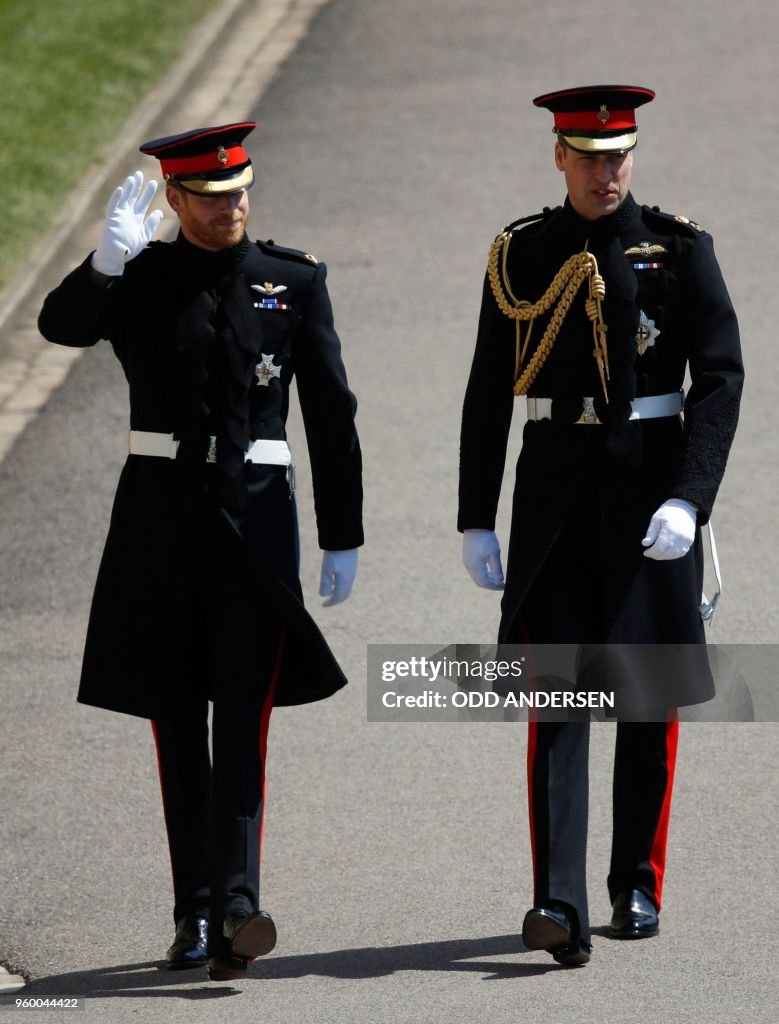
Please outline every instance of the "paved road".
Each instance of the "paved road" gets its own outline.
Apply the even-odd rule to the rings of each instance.
[[[562,199],[547,116],[529,106],[529,97],[561,85],[604,79],[652,84],[659,100],[643,110],[634,189],[638,198],[687,215],[712,229],[744,330],[750,373],[743,424],[717,511],[728,598],[716,640],[769,644],[777,637],[778,547],[760,539],[775,534],[777,431],[775,325],[779,319],[773,236],[779,204],[772,177],[779,149],[772,127],[777,13],[769,0],[705,6],[670,3],[538,6],[519,0],[394,0],[391,5],[332,0],[261,103],[253,150],[259,182],[252,194],[255,234],[303,247],[325,258],[354,388],[359,395],[366,468],[368,542],[353,600],[317,614],[354,682],[322,707],[280,710],[273,718],[263,885],[265,903],[280,922],[279,948],[235,988],[156,969],[170,936],[169,876],[149,725],[73,704],[89,597],[123,449],[125,385],[108,351],[89,352],[0,468],[3,670],[0,952],[34,977],[36,993],[85,993],[94,1020],[320,1022],[581,1021],[763,1022],[776,1018],[768,905],[776,905],[776,725],[694,724],[683,730],[662,935],[648,943],[615,944],[596,934],[594,962],[584,971],[562,972],[543,954],[523,954],[516,934],[531,893],[523,789],[524,730],[518,725],[366,724],[364,672],[366,642],[488,642],[498,620],[495,596],[474,590],[461,569],[454,520],[458,420],[488,243],[506,221]],[[593,921],[605,926],[612,730],[601,725],[593,736],[590,862]],[[308,489],[301,494],[305,586],[313,606],[318,565]]]

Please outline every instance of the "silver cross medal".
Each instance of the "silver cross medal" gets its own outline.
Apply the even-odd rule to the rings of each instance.
[[[262,362],[256,365],[255,373],[258,379],[257,382],[258,386],[269,386],[271,378],[280,378],[281,372],[281,367],[276,365],[272,362],[273,354],[267,355],[263,353],[261,355]]]
[[[639,355],[643,355],[649,347],[654,346],[655,340],[661,332],[656,328],[655,321],[649,318],[643,310],[640,310],[640,320],[638,332],[636,338],[638,351]]]

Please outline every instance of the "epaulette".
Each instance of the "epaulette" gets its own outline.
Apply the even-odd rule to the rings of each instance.
[[[644,205],[642,208],[647,214],[652,215],[666,222],[670,221],[687,229],[692,236],[696,237],[706,230],[698,223],[682,215],[676,215],[664,212],[657,206],[648,206]]]
[[[318,260],[311,254],[295,249],[278,245],[271,238],[266,241],[257,240],[256,244],[260,247],[262,251],[268,255],[276,256],[280,258],[293,260],[311,265],[318,265]]]
[[[548,219],[559,207],[552,208],[548,207],[544,207],[541,213],[525,216],[518,219],[506,226],[503,231],[503,234],[507,233],[527,224]]]

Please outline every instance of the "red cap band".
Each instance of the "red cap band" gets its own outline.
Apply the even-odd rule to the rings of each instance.
[[[593,131],[597,132],[614,131],[630,131],[636,128],[635,110],[606,110],[602,113],[594,111],[572,112],[558,112],[554,114],[554,122],[556,127],[562,131]]]
[[[226,169],[250,162],[244,147],[239,145],[225,149],[221,147],[217,150],[203,155],[183,157],[177,159],[161,158],[160,163],[162,175],[173,175],[184,177],[188,174],[195,174]],[[219,160],[220,154],[225,159]]]

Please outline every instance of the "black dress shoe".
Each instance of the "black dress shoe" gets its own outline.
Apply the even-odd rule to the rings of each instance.
[[[245,977],[249,961],[227,954],[208,957],[208,971],[209,979],[213,981],[226,981],[239,979]]]
[[[565,967],[583,966],[590,962],[592,947],[583,940],[579,939],[555,948],[551,950],[554,960]]]
[[[657,908],[650,898],[639,890],[631,890],[620,893],[613,902],[613,913],[610,926],[611,937],[622,939],[639,939],[657,935],[659,931],[659,921]]]
[[[568,914],[560,907],[531,908],[525,916],[522,931],[522,938],[525,945],[530,950],[543,949],[551,953],[556,962],[564,966],[582,966],[590,961],[591,946],[579,938],[572,938],[574,927]]]
[[[528,949],[533,950],[543,949],[549,951],[556,947],[571,941],[572,933],[572,926],[568,915],[562,910],[547,908],[532,908],[525,916],[522,929],[522,936],[523,942]]]
[[[223,927],[223,934],[229,945],[229,952],[208,957],[209,978],[216,981],[237,979],[245,976],[248,964],[256,958],[267,954],[275,947],[277,937],[275,925],[271,916],[266,911],[258,911],[252,914],[244,915],[230,914],[225,916]]]
[[[172,970],[185,969],[204,966],[207,960],[207,938],[208,922],[206,918],[198,915],[188,915],[180,920],[177,925],[174,941],[168,950],[166,956],[167,968]]]

